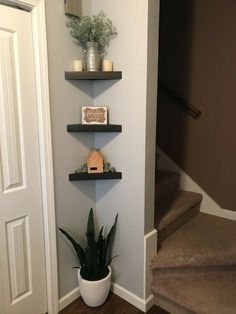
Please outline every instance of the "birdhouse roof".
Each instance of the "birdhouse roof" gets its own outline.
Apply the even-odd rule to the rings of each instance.
[[[101,161],[103,161],[103,155],[99,152],[97,150],[93,150],[95,151],[92,151],[88,159],[88,162]]]

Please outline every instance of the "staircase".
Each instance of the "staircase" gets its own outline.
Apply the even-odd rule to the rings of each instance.
[[[207,314],[236,314],[236,222],[221,218],[201,213],[199,211],[202,199],[201,194],[179,190],[179,184],[180,176],[176,173],[164,171],[157,171],[155,227],[158,232],[158,251],[151,264],[151,269],[153,273],[152,291],[155,297],[155,303],[172,314],[202,313]]]

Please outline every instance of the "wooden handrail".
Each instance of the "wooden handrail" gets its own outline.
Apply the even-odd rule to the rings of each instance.
[[[176,100],[177,104],[184,108],[194,119],[199,119],[202,113],[202,112],[194,106],[189,103],[181,96],[166,85],[163,81],[159,80],[159,82],[158,84],[160,89],[164,92],[169,95]]]

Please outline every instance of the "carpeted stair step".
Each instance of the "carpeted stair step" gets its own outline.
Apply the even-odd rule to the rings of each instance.
[[[234,221],[210,215],[200,213],[190,220],[161,244],[161,248],[151,262],[151,269],[156,272],[166,271],[167,269],[191,267],[208,267],[232,265],[236,265],[236,246],[235,242],[236,236],[236,221]]]
[[[178,188],[179,187],[180,175],[177,173],[167,171],[157,170],[156,175],[156,190],[155,192],[156,200],[164,197],[167,195],[172,193],[176,191]]]
[[[206,273],[194,273],[189,276],[179,276],[179,278],[169,278],[156,281],[153,281],[152,286],[152,290],[155,296],[155,303],[171,313],[178,314],[192,313],[205,314],[236,314],[236,270],[217,273],[212,272]]]
[[[198,193],[182,191],[183,190],[179,190],[157,201],[155,212],[155,227],[158,232],[158,244],[160,242],[171,234],[178,229],[192,217],[198,214],[200,206],[202,199],[202,195]]]
[[[230,271],[236,271],[236,264],[234,265],[230,265],[210,266],[188,267],[179,268],[158,268],[154,270],[153,271],[153,280],[157,281],[160,280],[168,280],[166,279],[172,280],[174,279],[192,277],[193,275],[202,274],[212,274],[214,273],[215,275]]]

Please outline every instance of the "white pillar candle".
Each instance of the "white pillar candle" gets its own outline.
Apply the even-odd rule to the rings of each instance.
[[[82,60],[74,60],[73,63],[73,67],[74,71],[83,71]]]
[[[103,60],[102,65],[102,71],[113,71],[113,62],[110,60]]]

